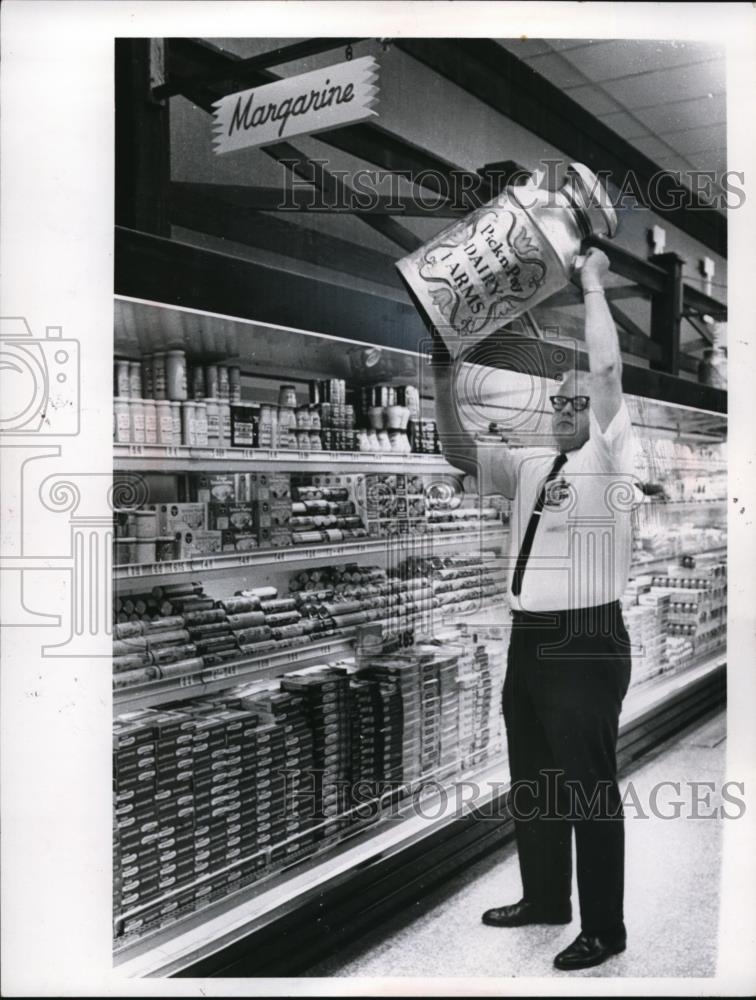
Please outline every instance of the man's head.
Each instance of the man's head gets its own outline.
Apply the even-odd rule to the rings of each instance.
[[[552,429],[558,450],[567,452],[580,448],[588,440],[590,433],[590,425],[589,421],[590,407],[589,379],[586,373],[571,372],[550,391],[553,412],[552,417]]]

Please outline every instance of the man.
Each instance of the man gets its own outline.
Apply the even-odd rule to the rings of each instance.
[[[619,711],[630,680],[630,646],[618,601],[627,583],[631,554],[633,431],[621,388],[621,360],[617,334],[602,288],[610,264],[602,251],[591,249],[580,272],[585,308],[585,338],[591,372],[570,374],[551,391],[552,429],[557,447],[510,450],[505,445],[483,446],[463,427],[455,401],[454,371],[448,353],[436,333],[433,360],[439,431],[447,460],[478,478],[481,493],[501,493],[512,499],[510,597],[513,620],[503,698],[512,785],[512,803],[523,891],[521,901],[485,912],[483,922],[501,928],[537,923],[564,924],[571,922],[571,832],[574,827],[582,933],[553,960],[557,969],[572,970],[598,965],[627,946],[623,916],[624,828],[615,771]]]

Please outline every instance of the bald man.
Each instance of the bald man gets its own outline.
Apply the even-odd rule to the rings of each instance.
[[[604,283],[610,262],[600,250],[591,249],[580,272],[585,308],[585,337],[590,373],[573,373],[549,390],[554,448],[509,449],[502,443],[482,445],[463,425],[455,397],[455,367],[439,336],[434,334],[433,368],[439,433],[448,461],[478,478],[481,493],[499,493],[511,498],[509,600],[513,620],[503,698],[512,786],[509,805],[514,819],[524,898],[483,913],[483,923],[498,927],[571,923],[572,829],[575,833],[581,932],[572,944],[553,959],[559,970],[575,970],[598,965],[627,947],[623,910],[624,832],[615,761],[619,714],[630,680],[630,645],[619,602],[630,572],[634,433],[621,388],[621,359],[616,329],[605,299]]]

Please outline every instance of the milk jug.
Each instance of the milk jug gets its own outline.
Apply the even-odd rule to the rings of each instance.
[[[562,187],[554,192],[529,184],[508,189],[462,219],[451,224],[419,248],[395,263],[415,302],[444,339],[452,355],[485,338],[564,287],[574,271],[583,241],[591,235],[614,236],[618,221],[607,194],[593,172],[582,164],[570,163]]]

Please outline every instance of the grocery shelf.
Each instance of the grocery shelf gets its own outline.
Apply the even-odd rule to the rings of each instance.
[[[303,451],[282,449],[226,448],[196,448],[185,446],[170,446],[131,444],[114,444],[113,449],[115,471],[178,473],[191,470],[223,472],[248,470],[261,471],[289,471],[293,472],[324,471],[351,473],[389,472],[417,474],[430,473],[463,475],[439,455],[379,453],[332,451]]]
[[[334,924],[344,938],[363,919],[361,897],[374,883],[381,886],[382,908],[401,907],[408,894],[417,893],[431,866],[435,877],[451,873],[484,851],[503,845],[512,835],[511,823],[499,807],[508,792],[504,754],[468,773],[455,775],[450,783],[474,780],[479,790],[473,809],[459,810],[457,796],[437,791],[438,809],[432,795],[423,800],[428,807],[378,827],[374,826],[333,847],[326,856],[316,856],[259,883],[247,886],[174,925],[158,929],[146,937],[116,945],[114,960],[119,974],[129,977],[235,975],[235,962],[244,967],[244,975],[282,975],[284,962],[291,971],[297,964],[291,953],[290,941],[317,952],[319,936],[326,935],[321,947],[335,947]],[[620,720],[620,756],[622,768],[665,739],[668,735],[715,706],[724,696],[722,684],[726,660],[724,650],[671,675],[662,675],[629,691]],[[491,824],[475,818],[493,806],[501,819]],[[327,911],[331,919],[323,929],[317,915]],[[375,923],[375,910],[370,908],[370,919]]]
[[[194,674],[151,681],[113,691],[113,716],[172,702],[199,698],[240,683],[274,678],[284,673],[352,654],[359,625],[326,640],[272,651],[264,655],[246,658],[216,667],[206,668]],[[464,617],[466,622],[475,627],[506,624],[506,606],[500,603],[493,603]],[[459,613],[467,601],[433,608],[434,616],[438,616],[437,627],[446,627],[444,619],[447,613]],[[414,623],[400,616],[399,610],[397,617],[367,624],[387,625],[399,621],[404,628]]]
[[[355,560],[367,555],[375,555],[407,546],[410,555],[414,548],[416,552],[456,547],[478,542],[492,547],[501,545],[507,530],[500,524],[496,530],[489,527],[471,531],[434,531],[423,534],[398,535],[384,538],[367,538],[359,541],[298,547],[256,549],[243,553],[230,553],[190,559],[141,564],[131,564],[115,567],[113,576],[119,591],[126,589],[123,584],[133,584],[137,587],[170,577],[172,582],[182,582],[196,579],[198,574],[232,573],[238,570],[261,567],[271,568],[282,567],[292,568],[345,559]]]
[[[113,712],[114,716],[163,704],[168,702],[195,699],[241,682],[275,677],[285,671],[298,669],[336,657],[347,655],[353,651],[352,638],[339,636],[326,641],[309,643],[305,646],[275,650],[264,656],[243,659],[176,678],[167,678],[113,691]]]
[[[181,959],[194,957],[199,949],[206,950],[233,939],[235,931],[248,932],[251,924],[262,923],[270,910],[297,906],[303,898],[317,893],[322,885],[348,877],[350,870],[364,865],[379,855],[386,856],[423,840],[429,826],[442,827],[454,820],[456,808],[454,797],[448,796],[440,816],[437,807],[442,793],[431,791],[422,797],[424,805],[438,817],[431,821],[412,808],[412,798],[396,813],[401,819],[370,827],[332,847],[324,857],[322,853],[299,863],[295,872],[285,871],[272,875],[256,886],[248,886],[203,909],[198,923],[190,916],[182,923],[193,926],[165,946],[161,943],[167,930],[158,930],[140,942],[116,946],[113,958],[121,973],[128,976],[171,975],[180,967]],[[494,790],[500,788],[507,757],[502,752],[476,769],[455,775],[453,781],[476,780],[484,791],[485,801],[490,802]],[[421,788],[431,778],[428,774],[416,784]],[[452,781],[441,783],[449,788]],[[239,900],[246,896],[245,902],[239,905]]]
[[[697,557],[701,556],[718,555],[726,556],[727,550],[727,546],[717,546],[693,552],[688,552],[673,554],[648,561],[633,561],[631,568],[631,575],[638,575],[656,572],[661,569],[665,569],[669,564],[674,562],[684,556]]]
[[[663,510],[665,509],[678,510],[682,508],[699,508],[701,509],[714,507],[726,504],[727,498],[714,498],[706,499],[702,498],[695,500],[691,499],[679,500],[669,500],[663,501],[655,500],[651,500],[641,505],[640,509],[649,510],[647,509]]]

